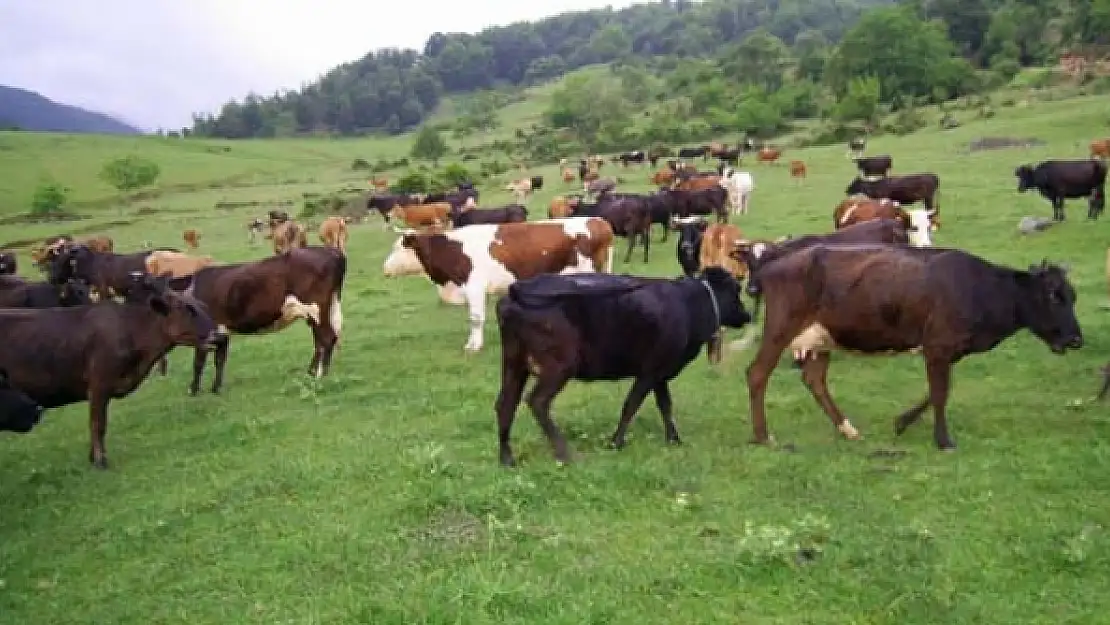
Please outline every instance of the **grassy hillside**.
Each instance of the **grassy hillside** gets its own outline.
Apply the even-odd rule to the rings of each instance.
[[[42,131],[132,135],[142,133],[138,129],[102,113],[87,110],[80,107],[55,102],[37,93],[23,89],[0,85],[0,128],[16,127],[28,131]]]
[[[1110,347],[1104,267],[1107,223],[1085,224],[1083,202],[1069,202],[1069,221],[1038,236],[1020,237],[1014,226],[1023,215],[1050,215],[1042,198],[1016,194],[1013,166],[1049,157],[1083,157],[1093,129],[1106,124],[1105,98],[1093,96],[1001,107],[991,120],[966,119],[963,128],[875,138],[868,151],[893,154],[897,172],[934,171],[942,180],[940,245],[959,247],[1018,268],[1048,258],[1071,263],[1086,348],[1059,358],[1026,332],[957,366],[949,415],[958,453],[937,453],[927,420],[898,441],[891,434],[891,417],[920,398],[926,386],[919,358],[833,358],[831,389],[866,439],[851,444],[838,437],[785,360],[768,389],[768,420],[780,447],[751,448],[744,371],[751,353],[731,353],[717,371],[699,359],[673,384],[676,414],[686,445],[668,450],[654,405],[644,406],[624,452],[604,450],[629,383],[571,384],[556,402],[555,417],[578,452],[576,464],[560,470],[526,408],[521,409],[513,436],[521,469],[498,468],[492,406],[500,380],[496,323],[488,323],[485,352],[465,357],[466,310],[440,305],[425,278],[384,280],[379,269],[395,237],[375,219],[353,228],[344,305],[347,322],[331,377],[318,382],[303,377],[311,351],[310,333],[299,324],[278,335],[234,338],[223,396],[185,394],[192,352],[175,351],[167,378],[153,376],[130,398],[114,403],[108,445],[114,468],[104,474],[87,468],[87,406],[56,410],[29,436],[0,436],[0,622],[37,623],[540,623],[1094,623],[1110,612],[1110,517],[1103,494],[1110,465],[1110,421],[1103,406],[1088,404]],[[1,225],[0,242],[79,228],[111,233],[122,251],[146,242],[179,246],[182,227],[202,230],[202,252],[227,262],[265,257],[269,250],[247,246],[243,224],[268,206],[366,180],[349,169],[351,158],[404,155],[406,140],[220,142],[6,134],[0,136],[0,207],[17,213],[42,170],[73,187],[81,223]],[[854,171],[839,145],[786,152],[807,162],[811,176],[797,184],[782,166],[749,165],[757,183],[751,213],[737,223],[752,237],[829,231],[832,209]],[[125,151],[156,159],[165,172],[156,197],[119,204],[95,176],[102,161]],[[650,263],[617,263],[615,271],[672,277],[678,273],[673,240],[653,247]],[[985,136],[1039,137],[1044,148],[967,153],[968,143]],[[647,168],[619,171],[630,191],[648,191]],[[563,185],[551,182],[528,206],[536,219]],[[483,204],[507,200],[496,178],[483,185]],[[529,115],[524,104],[501,113],[520,122]],[[553,180],[555,164],[532,167]]]

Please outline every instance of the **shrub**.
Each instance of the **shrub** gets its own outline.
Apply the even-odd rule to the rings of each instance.
[[[36,188],[31,201],[31,214],[45,216],[61,213],[69,194],[69,189],[53,180],[44,180]]]
[[[132,155],[111,160],[104,165],[100,175],[103,180],[121,192],[130,191],[151,185],[160,177],[160,168],[157,164],[150,160]]]
[[[430,181],[426,173],[422,171],[409,170],[397,178],[397,179],[390,187],[391,193],[428,193],[431,186]]]
[[[352,161],[351,168],[354,171],[367,171],[371,170],[371,166],[369,162],[362,158],[356,158]]]

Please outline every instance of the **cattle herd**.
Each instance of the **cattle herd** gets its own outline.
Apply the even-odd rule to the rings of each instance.
[[[537,378],[526,400],[560,462],[571,459],[567,442],[549,415],[552,402],[569,381],[633,379],[611,445],[623,447],[629,424],[649,393],[655,397],[668,443],[679,443],[669,383],[704,349],[711,365],[721,361],[724,328],[740,329],[747,337],[732,348],[747,348],[762,310],[763,330],[747,375],[754,443],[771,441],[764,408],[767,382],[787,348],[815,400],[844,438],[860,436],[829,394],[826,379],[832,351],[866,354],[920,353],[925,361],[929,393],[893,422],[899,434],[932,406],[936,447],[954,448],[945,417],[953,365],[968,355],[985,352],[1026,328],[1058,354],[1084,345],[1074,308],[1076,296],[1063,267],[1044,262],[1022,271],[994,264],[963,250],[933,247],[933,233],[940,228],[940,179],[934,172],[893,175],[891,155],[864,156],[865,142],[851,140],[848,155],[859,171],[833,212],[832,232],[764,239],[747,238],[729,218],[747,215],[755,186],[753,174],[737,169],[746,154],[773,165],[782,151],[747,139],[734,148],[720,144],[681,148],[678,159],[718,158],[716,170],[702,172],[685,160],[670,160],[648,178],[659,189],[649,194],[617,193],[621,179],[601,178],[602,157],[583,158],[577,171],[583,193],[555,197],[545,219],[528,221],[527,201],[544,183],[543,176],[525,176],[506,185],[516,203],[479,209],[480,191],[467,182],[448,192],[426,195],[391,194],[379,178],[365,206],[399,233],[381,266],[385,277],[426,275],[445,303],[467,306],[469,331],[464,350],[482,350],[488,294],[500,296],[495,308],[501,343],[501,385],[494,403],[502,464],[514,465],[509,432],[529,378]],[[257,261],[227,264],[167,247],[118,254],[110,237],[51,237],[31,254],[47,278],[40,283],[16,278],[16,256],[0,253],[0,309],[0,332],[8,339],[0,354],[0,431],[29,432],[50,408],[89,402],[91,464],[105,469],[108,403],[133,393],[156,365],[166,375],[166,354],[178,345],[196,350],[189,392],[197,395],[209,352],[216,363],[211,392],[221,391],[231,335],[277,332],[302,319],[312,331],[314,350],[307,371],[326,376],[342,329],[342,292],[347,269],[348,218],[331,217],[318,226],[322,246],[308,246],[308,228],[279,210],[246,224],[251,243],[266,230],[275,254]],[[1092,143],[1091,159],[1048,161],[1015,169],[1019,192],[1036,189],[1053,204],[1054,220],[1063,221],[1066,198],[1088,197],[1088,218],[1097,219],[1104,207],[1107,163]],[[677,262],[683,276],[672,279],[613,274],[614,237],[627,238],[626,264],[639,241],[647,262],[654,225],[677,232]],[[662,153],[634,151],[610,159],[624,166],[660,162]],[[200,248],[200,232],[187,229],[182,238],[191,251]],[[805,162],[790,161],[791,176],[805,178]],[[573,185],[576,173],[562,160],[562,180]]]

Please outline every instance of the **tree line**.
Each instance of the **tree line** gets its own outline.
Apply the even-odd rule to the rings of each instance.
[[[423,124],[446,94],[525,86],[547,81],[583,66],[602,63],[646,69],[648,77],[626,72],[619,95],[610,94],[596,85],[577,84],[574,89],[592,89],[602,97],[659,97],[646,87],[653,78],[661,78],[672,95],[701,92],[691,103],[678,103],[710,125],[721,125],[721,115],[730,115],[729,128],[737,122],[722,104],[746,106],[745,116],[768,126],[767,97],[786,91],[775,105],[789,117],[818,112],[822,89],[844,103],[839,115],[860,117],[849,108],[867,108],[870,99],[891,103],[907,98],[940,98],[978,89],[1001,76],[1013,76],[1023,67],[1051,62],[1066,46],[1110,43],[1110,0],[819,0],[665,0],[615,11],[607,9],[568,13],[540,20],[490,28],[476,34],[431,34],[422,51],[382,49],[335,68],[301,89],[229,102],[216,114],[195,114],[192,134],[229,138],[270,137],[317,133],[356,135],[372,132],[401,133]],[[599,127],[598,120],[572,120],[573,115],[554,113],[551,121]],[[491,121],[479,111],[468,122],[476,128]]]

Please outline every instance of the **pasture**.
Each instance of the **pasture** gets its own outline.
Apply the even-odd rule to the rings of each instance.
[[[995,119],[869,141],[868,154],[892,153],[895,173],[933,171],[941,177],[939,246],[959,247],[1020,269],[1047,257],[1070,264],[1086,346],[1061,358],[1026,332],[956,366],[949,414],[958,452],[940,453],[932,446],[931,414],[897,441],[891,419],[927,389],[920,357],[833,358],[829,387],[865,440],[842,441],[784,358],[767,392],[768,420],[777,445],[753,448],[744,371],[753,352],[728,353],[715,371],[700,357],[671,385],[683,447],[665,447],[658,413],[650,400],[642,409],[623,452],[605,449],[629,383],[569,384],[552,411],[576,452],[575,464],[560,468],[525,406],[512,433],[520,469],[499,467],[493,406],[499,383],[499,343],[491,306],[484,351],[465,356],[466,308],[441,305],[426,278],[383,279],[380,267],[395,237],[376,216],[351,228],[343,333],[330,376],[318,381],[303,374],[311,354],[310,331],[300,323],[275,336],[233,337],[223,395],[186,396],[192,350],[173,351],[167,378],[154,373],[132,397],[113,403],[107,445],[114,466],[104,473],[87,466],[87,405],[52,411],[32,434],[0,437],[0,622],[7,623],[729,623],[1091,623],[1110,612],[1109,418],[1107,406],[1087,403],[1099,386],[1098,367],[1110,358],[1105,261],[1110,222],[1086,223],[1086,201],[1069,201],[1067,222],[1028,238],[1016,233],[1021,216],[1052,214],[1043,198],[1016,194],[1015,166],[1048,158],[1084,158],[1089,139],[1107,135],[1105,102],[1096,96],[1000,110]],[[284,200],[299,205],[303,194],[366,181],[349,170],[352,157],[399,156],[404,146],[367,140],[219,142],[0,134],[0,201],[10,214],[43,168],[76,190],[82,222],[0,225],[0,242],[84,229],[113,235],[118,250],[136,250],[142,241],[180,247],[184,227],[202,230],[201,252],[229,262],[269,255],[268,242],[248,248],[244,223]],[[779,166],[743,163],[756,179],[750,215],[733,219],[750,237],[825,232],[854,170],[840,146],[786,151]],[[160,195],[119,205],[94,177],[103,160],[129,149],[157,160],[166,174]],[[678,276],[674,235],[663,245],[654,231],[650,264],[621,262],[626,241],[618,240],[615,272]],[[547,183],[529,204],[530,219],[544,218],[553,195],[581,188],[562,184],[554,164],[533,168]],[[967,153],[967,143],[984,136],[1039,137],[1047,147]],[[626,179],[620,190],[646,191],[650,169],[606,164],[601,173]],[[483,186],[482,206],[505,203],[503,184]],[[806,160],[809,179],[791,181],[785,161]],[[20,273],[33,275],[25,248]]]

